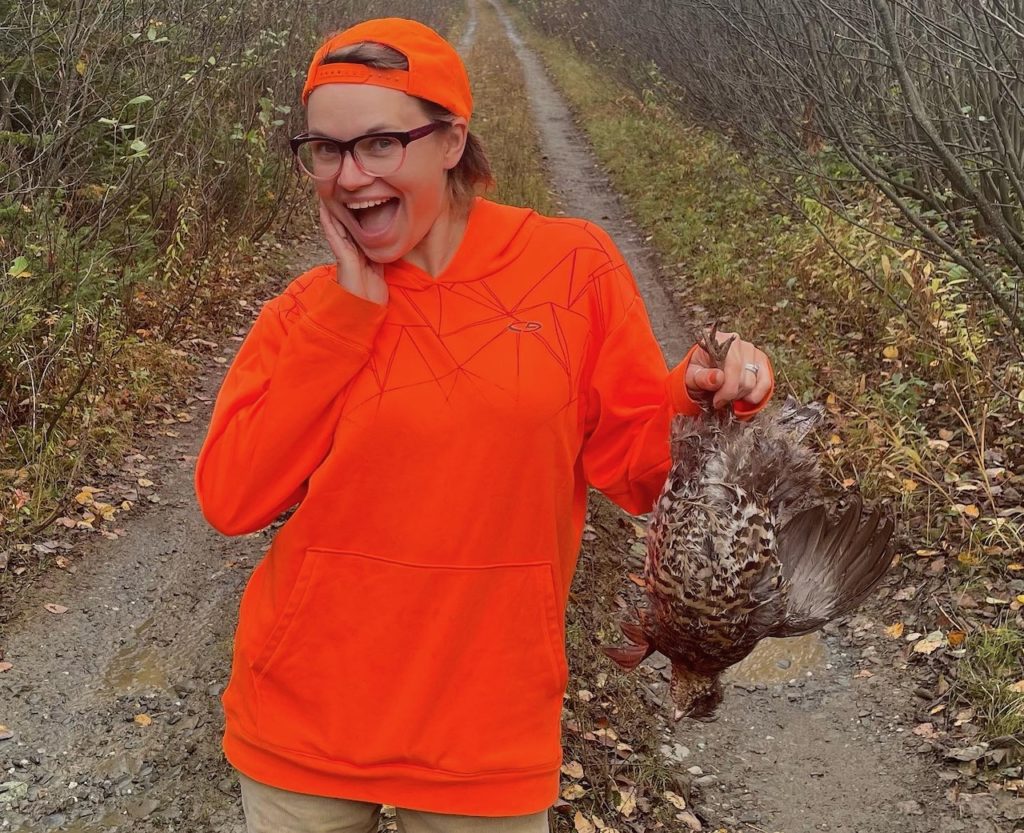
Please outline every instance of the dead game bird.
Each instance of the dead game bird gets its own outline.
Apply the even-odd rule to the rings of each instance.
[[[628,671],[656,650],[672,660],[671,696],[675,704],[674,718],[711,719],[722,698],[721,672],[746,657],[762,638],[805,635],[855,608],[882,579],[891,561],[886,549],[894,528],[893,518],[879,509],[867,511],[859,498],[851,499],[836,521],[830,520],[821,493],[817,457],[800,442],[825,414],[820,404],[802,406],[790,396],[781,406],[769,406],[746,422],[736,419],[731,408],[712,410],[709,400],[701,417],[675,416],[671,432],[671,469],[660,495],[648,518],[644,575],[647,606],[637,609],[638,620],[620,623],[629,645],[602,646],[603,652]],[[718,368],[722,368],[734,337],[718,345],[716,327],[700,342]]]

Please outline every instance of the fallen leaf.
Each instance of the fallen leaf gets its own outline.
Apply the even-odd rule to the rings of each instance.
[[[686,802],[683,797],[671,791],[666,790],[664,796],[674,807],[680,810],[686,810]]]
[[[0,673],[4,672],[8,670],[13,667],[12,663],[4,661],[5,662],[0,662]]]
[[[585,689],[577,691],[577,695],[580,700],[584,702],[590,702],[594,697],[593,693]]]
[[[631,572],[632,573],[628,573],[628,578],[636,584],[641,587],[645,587],[646,583],[643,577]]]
[[[565,786],[561,791],[562,798],[568,801],[572,801],[577,800],[586,794],[586,788],[576,782]]]
[[[152,718],[147,714],[143,713],[141,714],[137,714],[134,718],[134,722],[141,726],[148,726],[152,724]]]
[[[903,490],[908,493],[914,492],[918,489],[919,485],[917,481],[908,478],[903,480]]]
[[[885,633],[892,638],[900,638],[904,632],[904,624],[901,622],[897,622],[885,629]]]
[[[583,777],[584,771],[582,764],[578,761],[574,761],[562,765],[561,771],[569,777],[575,779],[579,779]]]
[[[897,347],[893,345],[888,345],[882,349],[882,355],[888,359],[895,359],[899,356],[899,351]]]
[[[938,630],[930,633],[914,645],[913,651],[919,653],[930,654],[947,643],[942,631]]]
[[[974,761],[982,757],[985,753],[988,744],[984,745],[978,745],[949,749],[945,757],[965,762]]]
[[[951,647],[958,648],[964,641],[966,636],[965,632],[957,630],[955,630],[948,632],[947,639]]]
[[[58,604],[52,603],[48,603],[44,605],[45,609],[52,613],[57,614],[62,614],[67,612],[68,608],[64,606]]]
[[[938,735],[934,724],[929,722],[927,723],[922,723],[916,726],[912,731],[917,736],[928,738],[934,738]]]
[[[1009,690],[1018,693],[1024,694],[1024,679],[1022,679],[1008,686]]]
[[[636,792],[634,788],[627,791],[619,790],[621,799],[617,809],[620,814],[628,818],[636,811]]]
[[[1011,563],[1006,565],[1006,569],[1012,571],[1020,571],[1024,570],[1024,564],[1019,563]]]
[[[596,833],[597,829],[595,825],[585,816],[581,812],[577,811],[574,820],[575,830],[579,833]]]
[[[987,596],[985,600],[987,604],[997,605],[1001,605],[1008,604],[1010,600],[1005,600],[990,596]]]

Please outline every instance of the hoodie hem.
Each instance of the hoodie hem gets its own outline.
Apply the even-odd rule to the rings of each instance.
[[[558,797],[560,774],[558,766],[530,770],[464,774],[435,770],[408,764],[365,766],[283,750],[271,750],[229,724],[224,733],[222,747],[229,764],[253,779],[278,788],[301,793],[364,801],[429,812],[494,817],[529,814],[549,809]]]

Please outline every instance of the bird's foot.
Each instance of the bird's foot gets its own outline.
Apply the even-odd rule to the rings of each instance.
[[[656,649],[649,643],[640,624],[626,620],[620,623],[620,627],[623,633],[632,644],[627,644],[619,646],[601,646],[601,650],[624,669],[630,671],[634,669]]]
[[[716,322],[711,325],[709,332],[703,335],[698,339],[697,344],[705,350],[708,354],[715,367],[720,369],[724,368],[727,355],[732,344],[737,335],[733,335],[723,342],[719,342],[717,337],[718,333],[718,326],[720,322]]]

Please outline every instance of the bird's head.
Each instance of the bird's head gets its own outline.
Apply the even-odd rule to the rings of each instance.
[[[723,697],[723,693],[718,675],[707,676],[673,661],[672,666],[673,671],[670,686],[670,693],[674,706],[673,718],[677,722],[685,716],[707,722],[714,720],[716,711]]]

